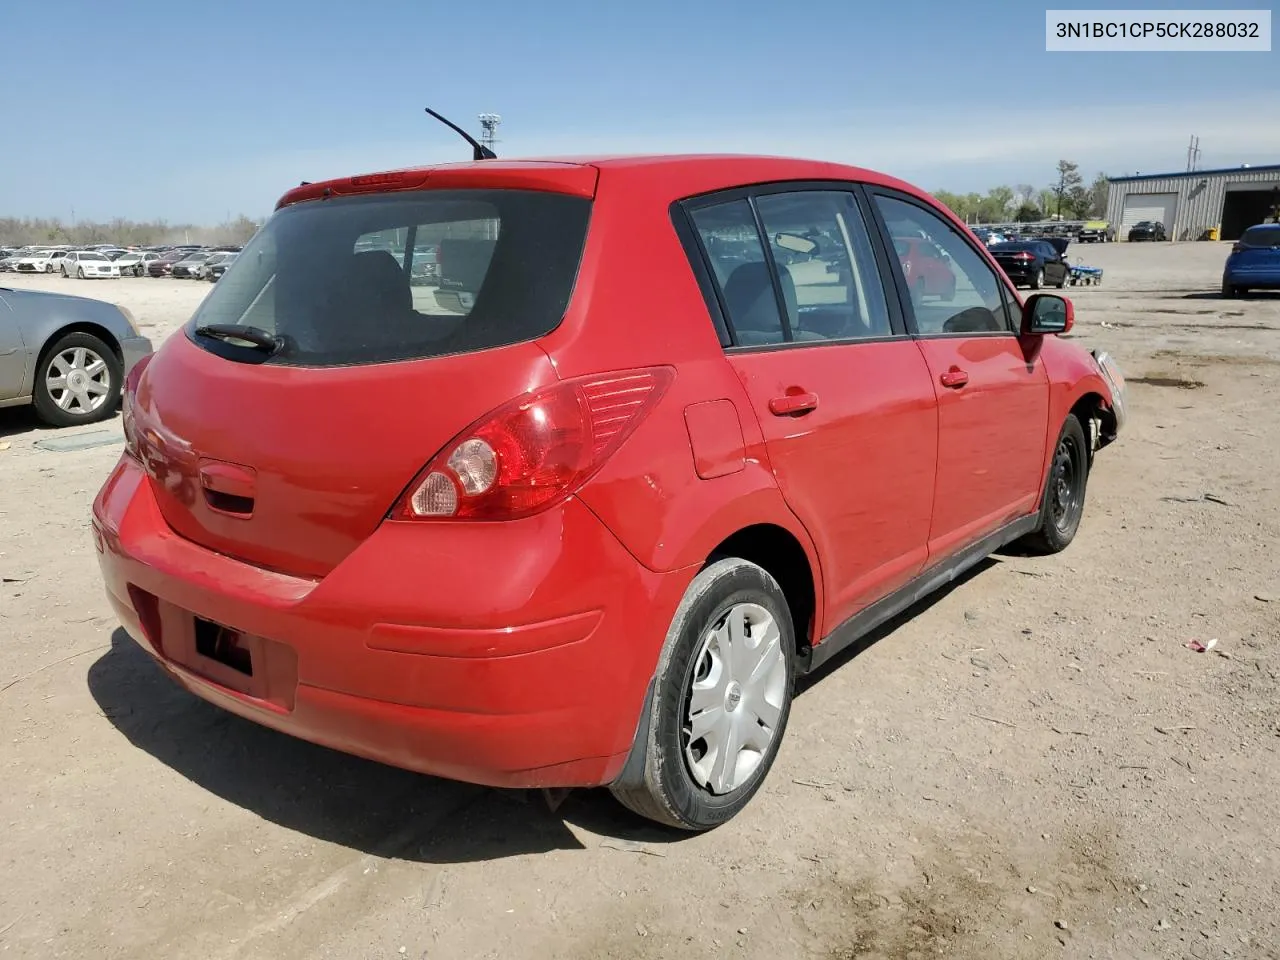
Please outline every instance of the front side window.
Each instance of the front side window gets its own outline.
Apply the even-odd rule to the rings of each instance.
[[[882,338],[891,334],[886,302],[869,236],[853,195],[842,191],[801,191],[760,196],[756,202],[781,282],[794,341]]]
[[[1001,290],[1003,285],[993,270],[947,221],[917,204],[877,194],[875,200],[888,229],[909,291],[918,333],[922,335],[971,335],[975,333],[1006,332],[1010,330]]]
[[[691,211],[691,217],[711,264],[729,323],[733,329],[738,344],[742,346],[762,346],[786,342],[787,336],[779,310],[771,273],[749,200],[741,199],[698,208]]]

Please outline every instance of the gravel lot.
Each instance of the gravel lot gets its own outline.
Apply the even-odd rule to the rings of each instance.
[[[603,794],[579,792],[552,813],[539,797],[435,781],[313,747],[221,713],[173,687],[115,625],[100,586],[87,521],[91,499],[119,452],[119,444],[59,453],[35,445],[56,436],[119,429],[119,421],[71,432],[39,429],[27,411],[0,410],[0,692],[0,825],[0,953],[23,958],[527,958],[531,960],[715,956],[757,958],[1279,957],[1280,941],[1280,701],[1279,697],[1280,534],[1280,295],[1225,302],[1216,296],[1226,244],[1084,245],[1071,253],[1107,270],[1103,286],[1075,289],[1079,341],[1111,350],[1131,380],[1132,421],[1120,442],[1100,454],[1077,542],[1054,559],[999,556],[838,662],[798,697],[782,754],[765,789],[741,818],[710,835],[674,838],[628,817]],[[200,282],[142,279],[90,282],[3,275],[0,282],[97,295],[130,306],[154,341],[176,329],[210,287]],[[1196,654],[1184,644],[1215,639],[1213,651]]]

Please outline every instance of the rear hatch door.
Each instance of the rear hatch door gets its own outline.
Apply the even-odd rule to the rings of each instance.
[[[296,575],[322,577],[372,533],[421,467],[455,435],[497,405],[555,379],[554,367],[535,341],[559,324],[569,303],[587,231],[591,200],[542,190],[449,189],[308,200],[279,210],[232,263],[183,331],[169,338],[142,375],[131,407],[132,429],[166,522],[183,537],[247,562]],[[439,246],[444,239],[486,240],[488,256],[467,260],[465,291],[411,280],[415,250]]]

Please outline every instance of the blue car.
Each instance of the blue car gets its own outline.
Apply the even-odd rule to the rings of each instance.
[[[1267,289],[1280,290],[1280,222],[1250,227],[1233,246],[1225,264],[1222,283],[1222,295],[1229,298],[1244,294],[1253,289]]]

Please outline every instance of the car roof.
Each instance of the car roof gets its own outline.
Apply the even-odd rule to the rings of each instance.
[[[854,180],[891,187],[922,198],[922,191],[905,182],[873,170],[831,162],[785,157],[730,154],[643,154],[472,161],[402,169],[301,184],[281,196],[276,208],[324,196],[420,188],[430,179],[434,187],[499,187],[540,189],[593,198],[600,178],[615,183],[626,182],[668,201],[736,187],[780,181],[817,180]]]

